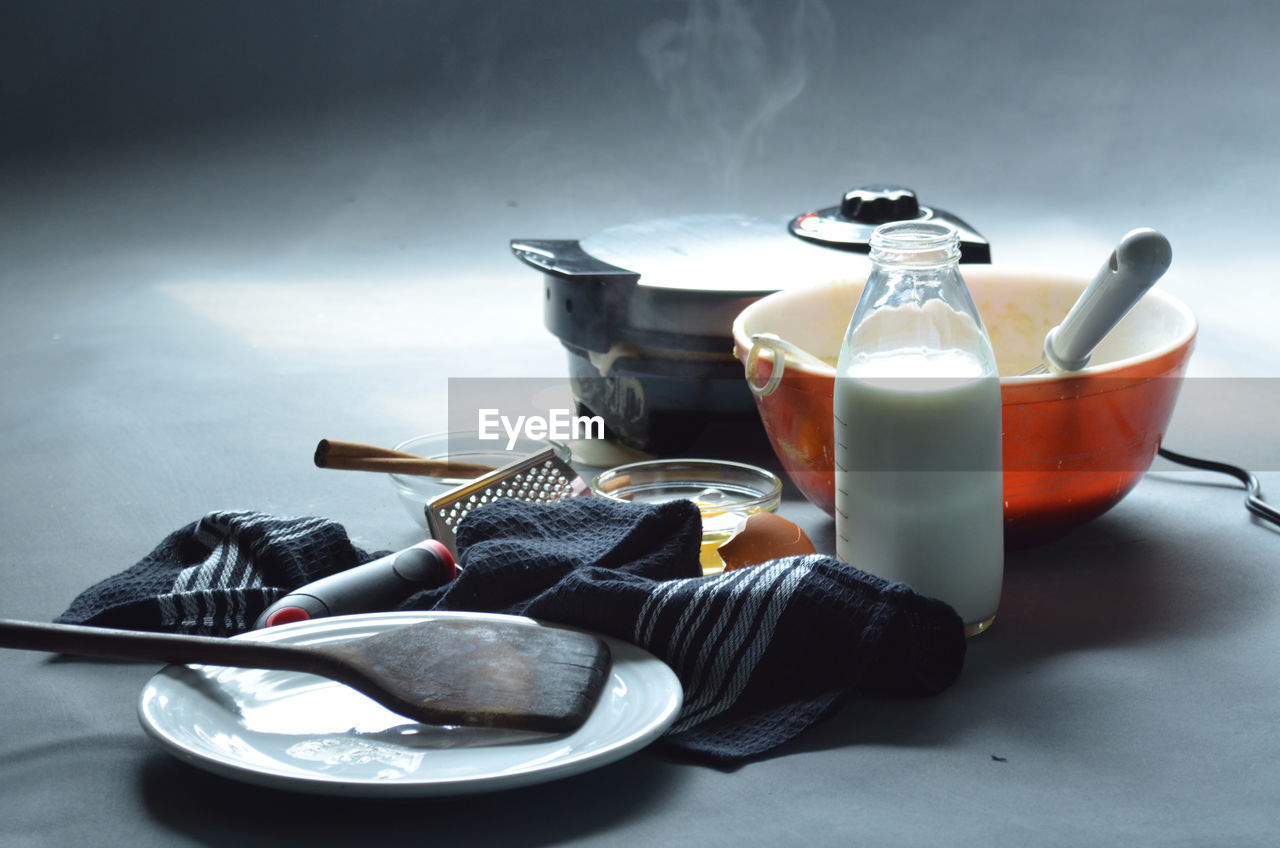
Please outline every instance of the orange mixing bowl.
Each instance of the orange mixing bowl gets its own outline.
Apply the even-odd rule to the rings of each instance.
[[[1088,283],[1087,279],[993,266],[961,266],[992,340],[1001,373],[1006,546],[1015,547],[1047,541],[1109,510],[1133,488],[1149,468],[1169,423],[1196,334],[1196,320],[1186,304],[1155,288],[1146,294],[1096,350],[1088,367],[1070,375],[1017,376],[1038,363],[1045,333],[1061,321]],[[738,314],[733,329],[736,355],[744,364],[769,439],[788,476],[810,501],[832,514],[834,502],[833,398],[836,357],[864,279],[780,291],[757,301]],[[781,341],[757,338],[769,333]]]

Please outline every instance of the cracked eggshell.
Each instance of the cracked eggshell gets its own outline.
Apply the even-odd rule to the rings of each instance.
[[[787,556],[815,553],[816,549],[810,539],[798,525],[775,513],[761,512],[750,515],[739,532],[719,547],[718,552],[725,564],[725,571],[754,565]]]

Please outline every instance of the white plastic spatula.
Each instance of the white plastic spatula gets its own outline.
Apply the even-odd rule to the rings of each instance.
[[[1087,365],[1094,349],[1171,265],[1172,251],[1168,239],[1153,228],[1139,228],[1127,233],[1060,324],[1049,331],[1044,342],[1042,363],[1024,373],[1028,375],[1079,370]]]

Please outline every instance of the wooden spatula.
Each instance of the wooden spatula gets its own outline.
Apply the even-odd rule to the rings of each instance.
[[[0,619],[0,647],[48,651],[89,656],[293,671],[319,675],[352,687],[399,714],[427,724],[501,728],[560,733],[572,732],[584,723],[598,699],[610,666],[609,646],[592,634],[548,626],[531,626],[527,620],[474,619],[441,617],[398,627],[370,636],[334,644],[289,645],[214,637],[175,635]]]

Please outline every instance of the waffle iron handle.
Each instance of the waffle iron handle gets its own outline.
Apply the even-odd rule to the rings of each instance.
[[[615,281],[633,284],[639,280],[640,274],[607,263],[591,255],[575,240],[511,240],[510,245],[513,254],[524,263],[542,272],[563,278],[605,278]]]

